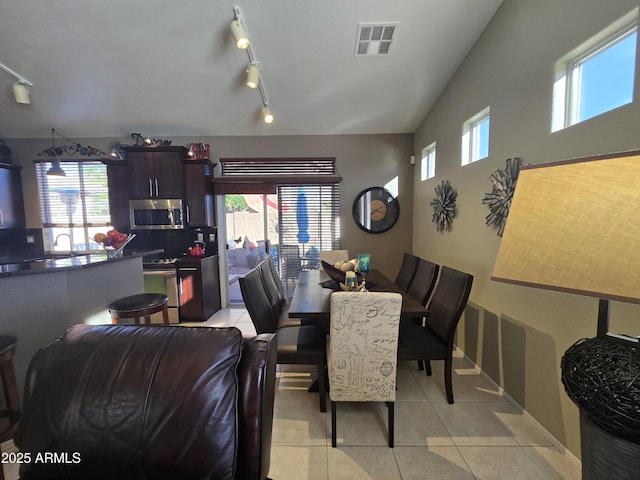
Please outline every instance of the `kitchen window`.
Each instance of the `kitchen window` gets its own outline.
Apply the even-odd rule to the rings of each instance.
[[[111,227],[106,166],[98,161],[64,161],[60,163],[66,176],[46,175],[51,166],[51,162],[39,160],[36,164],[41,216],[45,246],[45,251],[65,253],[70,252],[85,252],[102,249],[100,245],[91,240],[96,233],[103,232]]]

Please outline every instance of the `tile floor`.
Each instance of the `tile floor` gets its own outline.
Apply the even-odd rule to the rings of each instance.
[[[387,446],[387,413],[385,404],[338,404],[338,448],[331,448],[330,412],[319,412],[317,394],[308,393],[307,388],[313,379],[313,368],[287,365],[279,370],[275,405],[270,475],[273,480],[475,480],[569,480],[581,478],[580,467],[557,448],[551,440],[495,389],[470,362],[460,356],[454,360],[454,405],[447,404],[444,393],[442,362],[433,362],[433,376],[428,377],[417,369],[415,362],[402,363],[399,367],[396,406],[395,449]],[[245,309],[233,308],[220,311],[207,322],[190,324],[200,326],[236,326],[247,335],[256,334]],[[7,480],[17,479],[17,465],[4,465]]]

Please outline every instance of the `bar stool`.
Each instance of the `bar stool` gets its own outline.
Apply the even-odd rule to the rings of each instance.
[[[108,307],[111,315],[113,324],[117,324],[119,319],[128,318],[134,318],[135,324],[140,324],[140,317],[144,317],[146,324],[150,324],[150,316],[155,313],[162,312],[164,325],[169,325],[168,308],[168,298],[166,295],[157,293],[146,293],[129,296],[122,298],[111,303]]]
[[[17,340],[15,336],[0,335],[0,377],[1,377],[6,409],[0,410],[0,416],[9,418],[9,427],[0,432],[0,443],[16,438],[19,434],[20,420],[20,405],[18,395],[18,388],[13,363],[13,357],[15,353],[15,347]],[[0,479],[4,479],[4,473],[0,463]]]

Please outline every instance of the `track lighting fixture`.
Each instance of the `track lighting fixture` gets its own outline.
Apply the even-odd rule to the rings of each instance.
[[[231,24],[231,32],[238,48],[245,49],[247,53],[249,61],[246,70],[247,77],[246,80],[246,85],[254,89],[259,89],[262,99],[262,113],[265,123],[269,124],[273,122],[274,118],[268,106],[268,100],[261,73],[262,68],[260,63],[256,60],[250,44],[249,38],[244,21],[241,16],[239,6],[234,7],[234,19]]]
[[[260,78],[260,68],[258,64],[254,62],[248,64],[246,72],[247,76],[246,85],[251,88],[257,88],[259,84]]]
[[[12,87],[12,91],[14,95],[16,102],[22,104],[30,104],[30,96],[29,87],[25,84],[21,82],[15,82]]]
[[[13,93],[16,102],[22,104],[30,104],[29,87],[33,87],[33,84],[20,75],[4,65],[0,63],[0,69],[4,71],[18,80],[13,84],[11,89]]]
[[[231,24],[231,31],[235,41],[237,47],[241,49],[245,49],[249,47],[250,41],[247,33],[244,27],[244,23],[240,14],[240,11],[238,7],[234,7],[234,11],[235,17]]]
[[[274,121],[274,117],[267,103],[266,103],[262,105],[262,110],[263,118],[265,123],[270,124]]]

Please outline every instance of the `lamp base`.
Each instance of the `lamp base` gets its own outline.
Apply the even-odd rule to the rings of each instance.
[[[606,479],[627,480],[636,480],[640,471],[640,445],[621,438],[601,428],[589,419],[587,415],[581,410],[580,415],[581,437],[582,480],[602,480]]]

